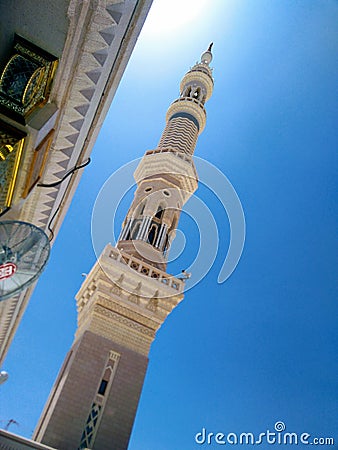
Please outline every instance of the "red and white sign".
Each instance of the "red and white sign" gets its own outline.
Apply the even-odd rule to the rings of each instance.
[[[0,281],[6,279],[7,279],[14,275],[17,269],[17,267],[15,264],[11,263],[7,263],[0,265]]]

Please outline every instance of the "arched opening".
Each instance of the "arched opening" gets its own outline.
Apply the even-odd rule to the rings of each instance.
[[[156,240],[157,234],[158,229],[156,224],[152,224],[148,233],[148,243],[151,243],[149,244],[154,245]]]
[[[159,206],[155,215],[156,218],[160,220],[162,219],[164,212],[164,211],[161,206]]]
[[[144,211],[146,203],[143,199],[139,204],[135,207],[133,216],[136,218],[137,218],[144,213]]]
[[[189,97],[191,96],[191,92],[192,90],[191,86],[188,86],[185,90],[183,96],[185,97]]]
[[[201,90],[200,88],[196,88],[194,91],[192,96],[194,96],[192,97],[199,100],[201,96]]]

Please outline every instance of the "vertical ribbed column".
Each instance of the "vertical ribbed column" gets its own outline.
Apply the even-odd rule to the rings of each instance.
[[[157,239],[155,243],[155,247],[160,248],[162,247],[166,234],[168,227],[165,223],[162,223],[161,226],[160,230],[158,234]]]
[[[133,219],[129,218],[125,226],[122,231],[118,240],[123,240],[125,239],[127,235],[130,230],[132,222],[132,220]]]
[[[148,220],[148,216],[144,216],[141,222],[141,225],[135,238],[135,239],[140,240],[142,239],[142,236],[147,225]]]
[[[143,220],[143,223],[140,229],[139,237],[137,237],[137,239],[144,240],[146,240],[146,238],[149,228],[152,219],[153,218],[149,216],[145,216]]]

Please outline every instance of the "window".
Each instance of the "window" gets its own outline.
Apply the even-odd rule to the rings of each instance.
[[[100,395],[104,395],[105,394],[108,383],[108,381],[104,379],[102,379],[98,392]]]
[[[83,449],[90,448],[90,445],[93,443],[95,430],[99,416],[100,416],[101,409],[102,407],[94,402],[92,405],[92,407],[87,420],[85,428],[82,434],[81,441],[79,448],[79,449]]]
[[[117,352],[111,350],[108,355],[106,364],[98,390],[96,394],[86,421],[79,446],[77,450],[88,449],[93,448],[95,441],[96,435],[102,415],[108,396],[117,368],[120,356]]]

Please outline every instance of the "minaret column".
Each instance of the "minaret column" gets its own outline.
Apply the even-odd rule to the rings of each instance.
[[[159,231],[157,239],[155,243],[155,247],[162,249],[167,232],[168,228],[168,225],[164,223],[162,223]]]
[[[146,240],[147,233],[148,233],[152,217],[148,216],[145,216],[143,219],[142,224],[139,230],[139,232],[136,238],[137,239],[142,240]]]
[[[128,218],[126,223],[122,230],[120,235],[119,240],[121,240],[125,239],[127,235],[130,230],[132,222],[132,219],[130,218]]]
[[[76,297],[78,320],[74,341],[52,389],[34,434],[34,439],[58,450],[127,450],[129,440],[147,367],[149,350],[158,330],[171,312],[183,298],[184,280],[166,273],[167,257],[183,205],[197,188],[198,178],[192,157],[194,152],[197,138],[205,126],[206,116],[204,105],[212,93],[213,85],[212,72],[209,66],[212,56],[210,47],[183,78],[180,87],[181,96],[169,106],[164,133],[157,148],[146,152],[134,174],[137,185],[134,199],[126,217],[120,237],[115,248],[108,244],[84,281]]]

